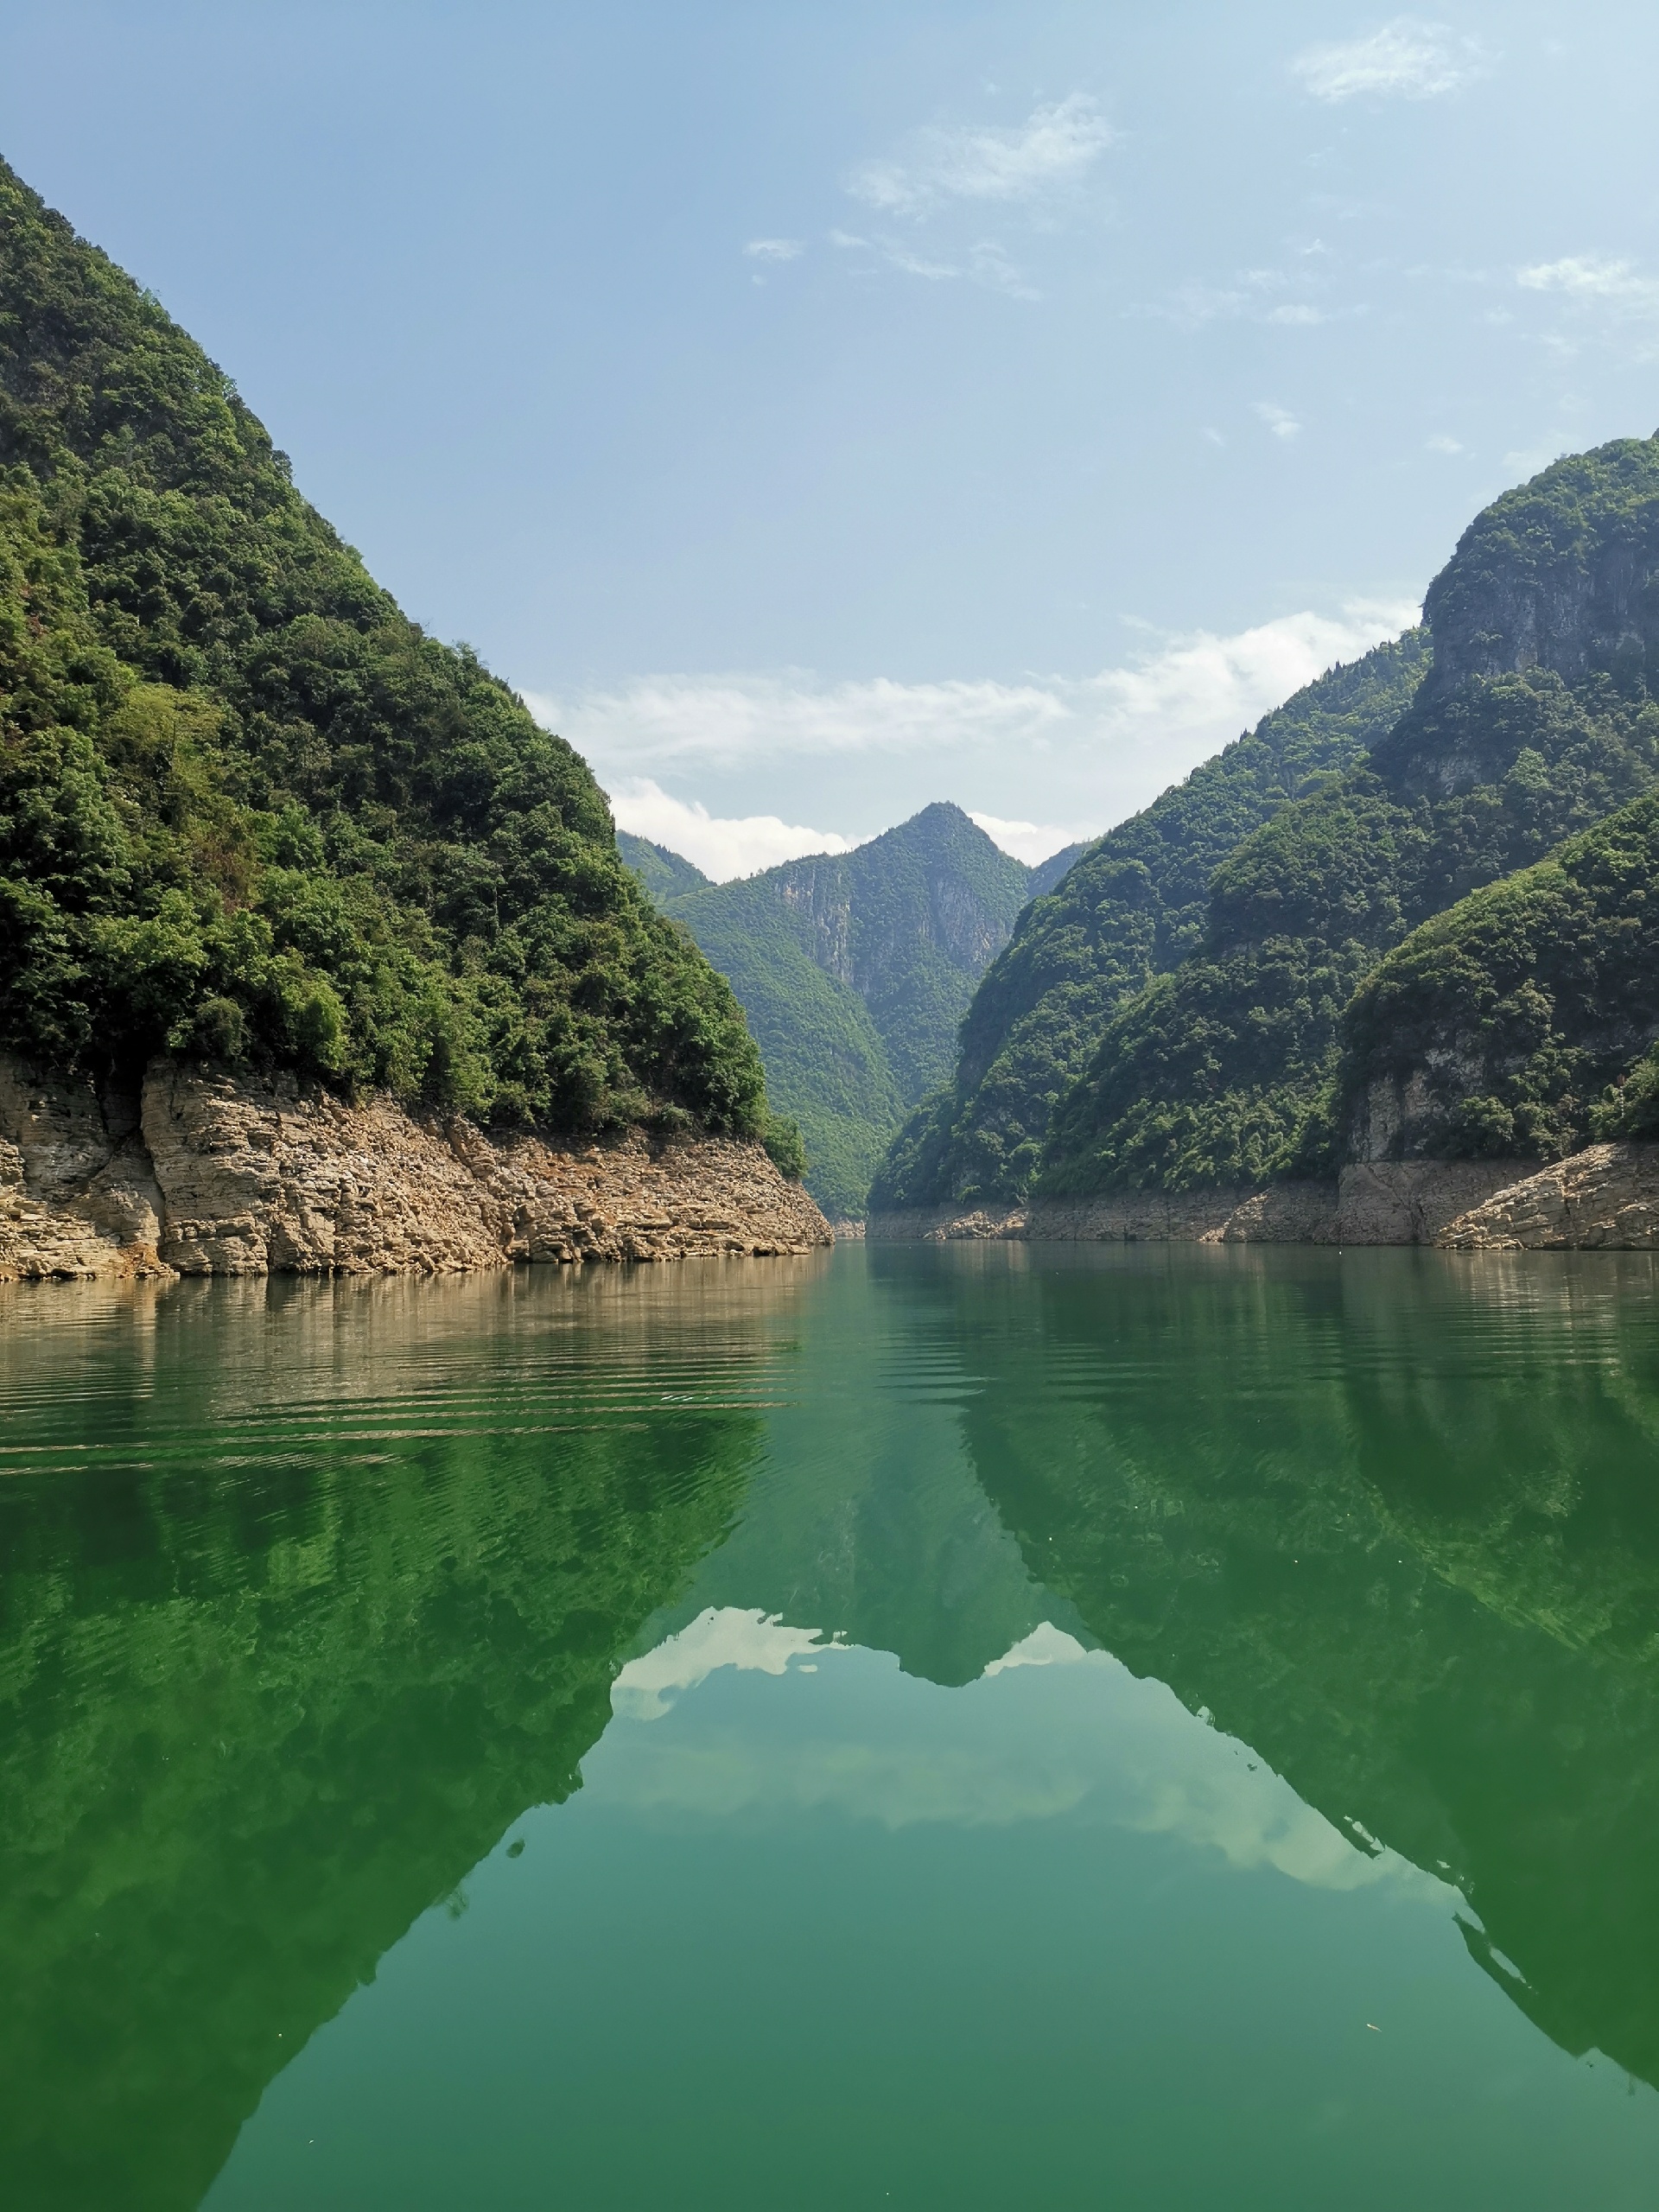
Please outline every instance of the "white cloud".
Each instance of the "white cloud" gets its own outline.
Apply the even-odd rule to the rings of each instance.
[[[618,828],[655,842],[688,859],[718,882],[746,876],[783,861],[815,853],[839,853],[852,849],[852,842],[835,833],[790,823],[772,814],[728,818],[712,816],[701,803],[677,800],[649,779],[639,777],[607,791]]]
[[[786,238],[760,238],[748,241],[742,250],[747,257],[768,263],[786,263],[800,257],[804,250],[804,241]]]
[[[1026,204],[1074,188],[1083,181],[1110,142],[1111,135],[1091,98],[1075,92],[1052,106],[1036,108],[1023,124],[1009,129],[988,126],[931,127],[916,134],[903,158],[864,163],[849,179],[848,189],[855,198],[887,214],[918,217],[949,201]]]
[[[1032,868],[1072,843],[1090,839],[1100,834],[1099,824],[1074,823],[1068,825],[1040,824],[1021,820],[1008,820],[990,814],[970,810],[970,817],[1001,849]]]
[[[726,822],[660,789],[660,780],[717,772],[770,772],[779,763],[866,757],[892,761],[937,758],[942,796],[1005,789],[1011,772],[1026,785],[1065,785],[1097,824],[1119,820],[1337,661],[1351,661],[1418,619],[1409,603],[1351,601],[1336,616],[1300,610],[1228,635],[1202,631],[1160,636],[1131,661],[1086,677],[819,683],[806,673],[655,676],[562,701],[526,692],[527,702],[546,727],[560,730],[594,765],[623,827],[666,843],[715,874],[741,874],[811,850],[847,850],[848,840],[765,816]]]
[[[1578,304],[1609,306],[1619,314],[1645,316],[1659,314],[1659,280],[1640,275],[1627,259],[1589,256],[1567,257],[1522,268],[1516,272],[1516,282],[1522,289],[1560,294]]]
[[[825,1645],[758,1614],[706,1614],[680,1637],[625,1670],[618,1683],[620,1716],[658,1720],[680,1695],[671,1726],[612,1731],[584,1765],[585,1789],[601,1801],[681,1818],[836,1814],[896,1831],[922,1824],[997,1828],[1073,1815],[1134,1833],[1166,1835],[1242,1872],[1274,1873],[1306,1886],[1341,1892],[1382,1885],[1441,1911],[1457,1893],[1387,1849],[1364,1851],[1310,1806],[1246,1745],[1184,1708],[1164,1684],[1132,1675],[1120,1662],[1045,1623],[963,1688],[949,1689],[903,1675],[890,1656],[850,1649],[818,1681],[793,1689],[787,1723],[733,1727],[726,1715],[685,1694],[720,1666],[743,1666],[776,1676],[806,1672]]]
[[[1437,434],[1429,437],[1426,442],[1426,450],[1435,454],[1450,456],[1461,454],[1465,449],[1462,442],[1454,437],[1443,434]]]
[[[1310,327],[1325,322],[1329,318],[1320,310],[1306,303],[1281,305],[1270,310],[1266,318],[1270,324],[1295,327]]]
[[[1309,48],[1293,60],[1290,71],[1311,96],[1331,103],[1366,95],[1423,99],[1451,93],[1480,73],[1483,58],[1478,41],[1454,34],[1446,27],[1401,16],[1364,38]]]
[[[982,1670],[981,1679],[988,1679],[1010,1669],[1034,1666],[1072,1665],[1086,1662],[1090,1655],[1075,1637],[1045,1621],[1013,1645],[1004,1656],[988,1663]]]
[[[612,1686],[613,1710],[631,1719],[652,1721],[665,1714],[680,1694],[700,1685],[713,1673],[725,1668],[782,1675],[793,1660],[846,1649],[836,1642],[823,1643],[821,1631],[791,1627],[759,1610],[710,1607],[652,1651],[626,1663]]]
[[[1273,403],[1260,402],[1252,410],[1275,438],[1287,442],[1294,441],[1300,434],[1302,426],[1298,419],[1283,408]]]

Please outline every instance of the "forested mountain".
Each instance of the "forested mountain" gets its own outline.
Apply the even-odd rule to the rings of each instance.
[[[676,852],[640,836],[618,830],[615,842],[624,861],[642,880],[655,903],[660,907],[674,896],[709,886],[711,880],[701,869]]]
[[[765,1058],[769,1092],[778,1110],[798,1120],[805,1142],[808,1188],[832,1216],[862,1216],[872,1171],[907,1109],[950,1072],[959,1020],[987,965],[1004,944],[1028,895],[1029,871],[999,849],[958,807],[940,803],[847,855],[807,856],[747,879],[666,899],[665,911],[685,925],[715,966],[730,981]]]
[[[1499,500],[1472,524],[1425,602],[1434,666],[1413,703],[1349,773],[1289,807],[1237,846],[1213,876],[1200,947],[1120,1008],[1107,1026],[1091,1065],[1053,1116],[1040,1187],[1052,1191],[1198,1187],[1332,1170],[1356,1141],[1373,1155],[1405,1150],[1549,1157],[1572,1147],[1592,1124],[1597,1090],[1624,1075],[1656,1032],[1647,955],[1652,818],[1643,807],[1605,821],[1659,780],[1659,706],[1649,698],[1649,666],[1659,667],[1659,441],[1624,441],[1560,462]],[[1471,899],[1571,838],[1552,866]],[[1382,957],[1435,915],[1445,918],[1406,944],[1363,992]],[[1350,1065],[1341,1072],[1344,1008],[1348,1018]]]
[[[292,486],[288,464],[227,379],[158,305],[0,164],[0,1043],[48,1069],[106,1079],[166,1051],[236,1066],[291,1068],[343,1088],[385,1085],[404,1100],[497,1119],[590,1128],[665,1116],[748,1134],[766,1126],[762,1067],[728,988],[683,934],[658,916],[616,851],[608,806],[584,763],[472,656],[423,634]]]
[[[1288,804],[1329,784],[1396,721],[1427,666],[1427,639],[1415,632],[1317,680],[1154,804],[1090,846],[1046,897],[1037,898],[973,998],[953,1079],[912,1115],[877,1176],[871,1203],[881,1208],[1024,1196],[1035,1176],[1053,1103],[1087,1064],[1115,1007],[1153,976],[1174,967],[1203,940],[1209,881],[1218,863],[1251,831]]]

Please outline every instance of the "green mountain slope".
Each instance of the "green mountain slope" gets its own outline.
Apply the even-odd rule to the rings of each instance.
[[[807,1147],[809,1190],[832,1215],[861,1216],[872,1173],[907,1109],[950,1071],[957,1027],[975,987],[1027,903],[1028,871],[998,849],[957,806],[938,804],[849,855],[808,856],[738,881],[674,898],[667,905],[734,988],[761,1049],[774,1105],[798,1121]]]
[[[1407,705],[1427,664],[1426,639],[1415,632],[1317,680],[1154,804],[1088,848],[1048,896],[1037,898],[977,991],[963,1027],[961,1057],[950,1085],[914,1113],[891,1148],[871,1194],[879,1208],[1024,1196],[1035,1175],[1052,1108],[1065,1087],[1086,1065],[1115,1007],[1151,976],[1173,967],[1202,940],[1210,877],[1222,860],[1267,818],[1351,766]]]
[[[1351,1149],[1366,1157],[1562,1156],[1593,1136],[1659,1136],[1659,1052],[1642,1056],[1659,1031],[1659,799],[1652,792],[1565,845],[1548,860],[1477,893],[1420,928],[1388,956],[1363,985],[1344,1019],[1345,1053],[1338,1120]]]
[[[683,856],[643,836],[619,830],[614,840],[622,859],[645,885],[654,903],[660,907],[675,896],[710,885],[711,879]]]
[[[760,1129],[766,1112],[760,1064],[727,986],[652,905],[616,853],[608,808],[584,763],[474,658],[423,635],[290,484],[288,464],[224,376],[150,298],[0,165],[0,1043],[54,1069],[123,1079],[156,1051],[296,1069],[343,1086],[386,1085],[404,1099],[501,1118],[596,1127],[670,1111],[737,1132]]]
[[[1241,1182],[1331,1168],[1339,1155],[1338,1074],[1344,1008],[1382,956],[1416,926],[1477,890],[1538,861],[1563,838],[1601,821],[1659,779],[1659,709],[1647,696],[1648,652],[1659,639],[1650,581],[1659,569],[1659,441],[1626,441],[1558,463],[1478,518],[1427,598],[1435,667],[1414,702],[1363,763],[1332,787],[1287,809],[1238,847],[1214,876],[1202,950],[1122,1007],[1108,1027],[1093,1063],[1054,1115],[1041,1188],[1069,1192]],[[1463,1036],[1490,1023],[1510,1105],[1484,1086],[1494,1068],[1444,1073],[1442,1107],[1462,1084],[1474,1118],[1439,1122],[1435,1143],[1535,1151],[1566,1142],[1588,1114],[1579,1087],[1607,1062],[1617,1026],[1599,1016],[1581,1039],[1586,1058],[1561,1064],[1552,1017],[1494,953],[1522,1000],[1507,1012],[1484,999],[1476,967],[1440,964],[1441,1014]],[[1360,1066],[1399,1063],[1402,1045],[1361,1026]],[[1408,1023],[1408,1001],[1390,986],[1376,1014]],[[1446,999],[1459,973],[1475,995],[1455,1014]],[[1529,1018],[1541,1059],[1514,1058]],[[1421,953],[1433,970],[1444,948],[1434,939]],[[1573,902],[1555,901],[1564,926]]]

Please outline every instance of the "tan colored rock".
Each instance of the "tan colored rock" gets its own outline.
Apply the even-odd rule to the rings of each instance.
[[[1649,1249],[1659,1248],[1659,1144],[1599,1144],[1529,1174],[1449,1222],[1437,1241],[1448,1249],[1467,1250],[1592,1249]]]
[[[1344,1169],[1338,1179],[1180,1193],[1127,1192],[1070,1200],[1049,1199],[1001,1211],[948,1208],[873,1216],[868,1231],[872,1241],[947,1241],[995,1237],[1060,1242],[1301,1243],[1355,1246],[1451,1244],[1464,1249],[1542,1249],[1571,1246],[1643,1249],[1659,1244],[1659,1147],[1599,1146],[1541,1172],[1524,1161],[1367,1161]]]
[[[490,1136],[466,1122],[418,1122],[387,1097],[353,1106],[290,1077],[258,1085],[158,1060],[147,1073],[141,1102],[100,1101],[89,1085],[41,1079],[0,1055],[0,1279],[152,1273],[200,1274],[450,1273],[531,1261],[664,1260],[700,1255],[802,1253],[831,1242],[829,1228],[805,1192],[785,1180],[758,1143],[705,1136],[659,1138],[638,1131],[599,1141]]]

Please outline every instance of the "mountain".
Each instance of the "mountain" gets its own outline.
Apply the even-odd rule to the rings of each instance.
[[[225,376],[147,295],[0,164],[0,1043],[37,1067],[108,1083],[168,1052],[259,1074],[289,1070],[344,1090],[385,1088],[412,1106],[584,1130],[664,1118],[747,1135],[766,1122],[762,1066],[729,989],[683,933],[658,916],[616,851],[608,806],[584,762],[472,655],[426,637],[291,484],[289,464]]]
[[[1028,870],[1001,850],[957,806],[939,803],[847,855],[807,856],[742,880],[681,893],[664,902],[735,990],[765,1059],[769,1094],[779,1111],[798,1120],[806,1146],[808,1189],[831,1216],[861,1217],[874,1167],[908,1109],[950,1073],[959,1020],[985,968],[1006,943],[1028,895]]]
[[[1114,1009],[1153,976],[1173,968],[1203,940],[1209,880],[1220,861],[1266,819],[1346,770],[1400,715],[1428,665],[1427,639],[1414,632],[1318,679],[1149,807],[1085,849],[1046,896],[1038,896],[976,991],[963,1027],[961,1054],[950,1083],[915,1110],[890,1148],[871,1193],[879,1209],[1025,1195],[1034,1178],[1054,1102],[1086,1065]]]
[[[614,841],[623,861],[644,883],[652,898],[660,909],[672,897],[709,886],[712,880],[683,856],[645,837],[618,830]]]
[[[1659,784],[1659,706],[1649,697],[1648,671],[1659,664],[1659,440],[1620,442],[1557,463],[1478,517],[1426,597],[1433,665],[1411,704],[1348,772],[1279,813],[1227,856],[1212,880],[1200,947],[1120,1007],[1052,1122],[1039,1188],[1055,1193],[1229,1185],[1331,1171],[1357,1142],[1372,1156],[1408,1149],[1548,1158],[1583,1141],[1597,1090],[1626,1073],[1656,1033],[1652,993],[1643,971],[1652,816],[1639,807],[1599,835],[1596,826]],[[1553,867],[1503,886],[1570,839]]]
[[[1659,796],[1650,793],[1567,843],[1546,861],[1476,893],[1414,932],[1378,965],[1347,1009],[1337,1122],[1350,1154],[1363,1158],[1565,1156],[1592,1139],[1659,1137]]]
[[[1066,847],[1028,870],[1028,896],[1033,899],[1047,895],[1056,888],[1072,866],[1088,849],[1088,841],[1079,841]]]

